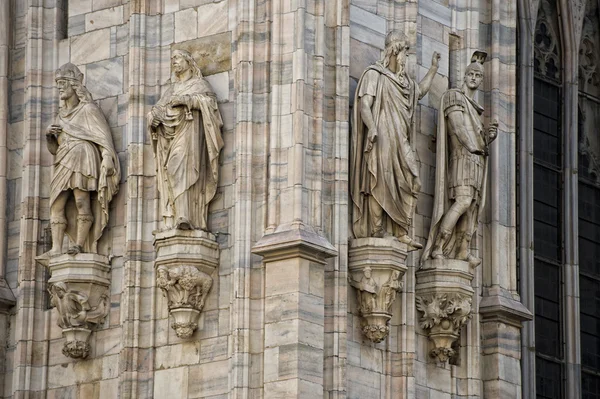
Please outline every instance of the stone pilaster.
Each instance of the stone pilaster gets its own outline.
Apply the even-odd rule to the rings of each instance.
[[[263,261],[265,268],[265,338],[264,361],[264,399],[285,397],[308,398],[323,397],[324,321],[324,268],[325,260],[337,254],[335,248],[324,238],[316,233],[309,226],[298,224],[286,230],[279,229],[274,233],[265,235],[253,248],[253,253],[263,256]]]

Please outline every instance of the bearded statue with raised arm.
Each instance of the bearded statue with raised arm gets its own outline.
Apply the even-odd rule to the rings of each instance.
[[[433,53],[431,68],[421,82],[417,83],[406,73],[406,64],[409,47],[407,37],[401,31],[390,31],[386,37],[383,58],[367,68],[359,80],[355,95],[353,121],[353,130],[350,162],[352,210],[352,225],[355,238],[378,237],[393,237],[408,245],[410,251],[423,247],[408,235],[411,227],[418,193],[421,187],[417,160],[410,141],[414,126],[414,116],[418,101],[428,92],[438,67],[440,56],[437,52]]]

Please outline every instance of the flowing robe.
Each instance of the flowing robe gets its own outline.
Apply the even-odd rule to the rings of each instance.
[[[67,190],[79,189],[90,192],[91,207],[94,220],[84,247],[84,252],[97,253],[97,244],[108,221],[109,213],[109,204],[119,188],[120,170],[119,161],[113,145],[112,135],[106,119],[97,105],[92,102],[81,102],[71,110],[61,108],[54,123],[62,127],[62,131],[57,139],[59,145],[55,157],[53,174],[50,187],[50,207],[54,202],[60,193]],[[67,227],[66,232],[72,241],[76,241],[77,233],[77,209],[72,195],[66,206]],[[110,177],[101,166],[102,155],[111,157],[114,165],[114,174]]]
[[[157,162],[158,186],[161,196],[162,214],[168,228],[174,227],[168,223],[181,217],[185,218],[196,228],[207,230],[208,205],[216,193],[219,172],[218,157],[223,145],[221,134],[222,120],[217,105],[216,97],[207,81],[201,77],[193,77],[185,81],[172,83],[155,106],[148,118],[148,124],[152,138],[154,152]],[[173,106],[169,104],[172,96],[186,96],[187,106]],[[152,117],[158,117],[162,122],[156,129],[151,126]]]
[[[456,134],[450,130],[446,120],[451,112],[460,111],[463,115],[463,122],[471,141],[481,150],[485,150],[491,141],[489,137],[485,132],[481,117],[484,111],[482,107],[474,101],[468,98],[460,89],[450,89],[442,97],[438,124],[436,168],[436,174],[432,220],[428,241],[422,256],[423,261],[429,259],[444,215],[449,210],[456,195],[470,195],[473,199],[471,206],[459,220],[443,250],[444,255],[453,259],[458,245],[458,229],[465,233],[473,234],[476,230],[486,196],[487,162],[487,157],[470,153],[466,147],[460,143]],[[465,224],[467,212],[471,215],[469,226]]]
[[[388,231],[397,236],[406,235],[411,226],[418,193],[413,192],[414,181],[418,174],[418,167],[413,150],[410,145],[410,135],[413,130],[414,113],[420,94],[419,85],[405,74],[402,80],[388,69],[378,63],[367,68],[359,80],[355,95],[353,121],[353,131],[350,165],[351,196],[353,203],[352,221],[355,238],[369,237],[371,233],[369,217],[369,196],[373,196],[383,209]],[[361,112],[361,99],[365,94],[375,97],[371,110],[379,134],[369,154],[364,152],[368,136],[368,130],[362,119]]]

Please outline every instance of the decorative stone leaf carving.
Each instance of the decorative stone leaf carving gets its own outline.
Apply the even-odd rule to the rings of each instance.
[[[169,313],[174,318],[171,326],[180,338],[190,338],[198,326],[197,322],[213,283],[212,273],[218,267],[219,257],[219,248],[212,234],[199,230],[182,230],[172,229],[155,233],[155,240],[154,244],[157,251],[157,257],[155,261],[157,287],[160,288],[168,302]]]
[[[472,304],[472,296],[459,293],[438,293],[422,296],[416,296],[416,307],[423,314],[419,321],[421,328],[428,330],[430,339],[434,342],[435,347],[431,350],[430,355],[436,358],[441,362],[445,362],[456,354],[452,344],[459,338],[460,330],[465,323],[471,318]]]
[[[181,317],[174,316],[176,320],[172,325],[179,337],[184,338],[189,338],[197,327],[196,322],[185,317],[198,315],[193,310],[200,312],[204,306],[205,300],[212,286],[213,282],[212,278],[207,274],[190,265],[181,265],[170,268],[164,265],[157,267],[157,286],[162,290],[164,295],[168,300],[168,304],[171,314],[176,314]]]

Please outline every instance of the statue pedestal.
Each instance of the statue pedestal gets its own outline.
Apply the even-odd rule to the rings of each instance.
[[[349,274],[350,284],[356,288],[358,303],[362,319],[362,331],[369,340],[376,343],[383,341],[389,334],[389,322],[392,317],[392,306],[397,295],[403,287],[402,279],[407,269],[405,261],[407,256],[407,245],[402,243],[395,239],[387,238],[360,238],[350,240],[349,257]]]
[[[109,289],[110,285],[110,263],[106,256],[87,253],[82,253],[75,255],[62,255],[48,259],[47,263],[51,276],[48,283],[52,306],[56,307],[59,314],[58,324],[63,330],[63,335],[66,339],[62,352],[66,356],[74,358],[86,358],[90,350],[88,339],[91,333],[99,324],[103,323],[110,309]]]
[[[417,308],[423,315],[420,320],[420,326],[428,333],[431,340],[434,344],[434,348],[430,352],[431,356],[441,362],[445,362],[457,354],[453,346],[460,336],[460,330],[471,316],[472,308],[473,289],[471,283],[473,276],[471,265],[465,261],[450,259],[430,259],[423,262],[422,267],[416,273],[417,284],[415,288]]]
[[[212,274],[219,266],[219,247],[213,235],[207,232],[199,230],[181,230],[173,229],[155,233],[154,245],[157,253],[155,265],[157,280],[157,285],[163,292],[168,301],[169,312],[175,321],[171,325],[179,338],[190,338],[197,328],[198,319],[204,305],[205,300],[213,284]]]

